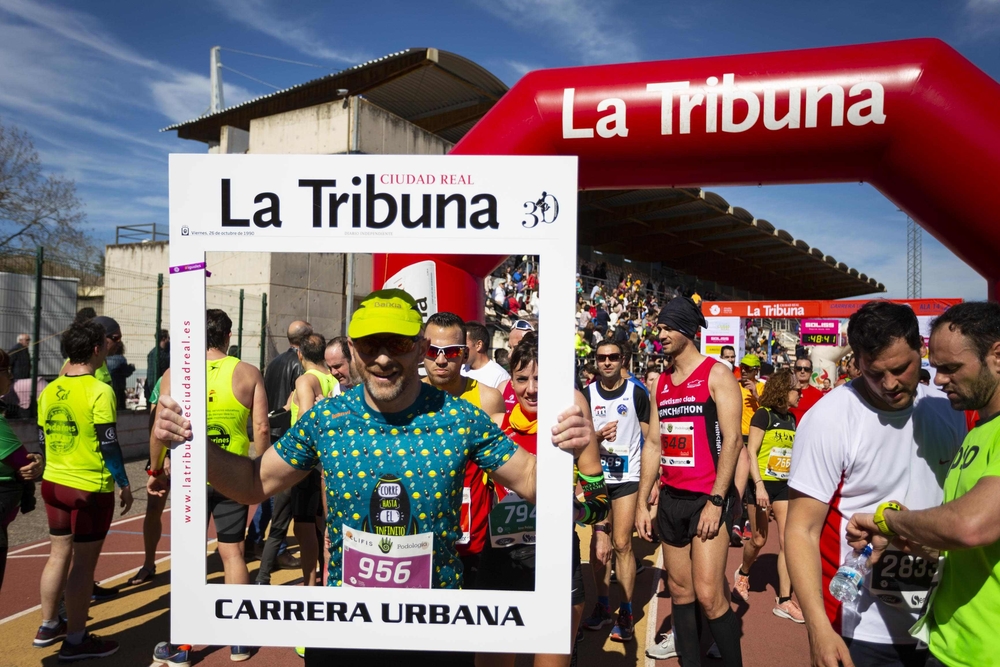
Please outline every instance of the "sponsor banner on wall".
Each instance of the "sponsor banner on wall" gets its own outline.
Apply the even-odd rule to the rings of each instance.
[[[828,301],[816,300],[794,301],[703,301],[701,305],[702,311],[705,316],[721,317],[732,316],[748,318],[848,318],[871,299],[847,300]],[[892,302],[910,305],[918,316],[938,316],[954,305],[961,303],[962,299],[901,299]]]
[[[736,353],[736,358],[739,359],[744,355],[745,333],[739,317],[706,317],[707,328],[701,328],[701,353],[705,355],[720,359],[721,351],[724,346],[732,346]]]

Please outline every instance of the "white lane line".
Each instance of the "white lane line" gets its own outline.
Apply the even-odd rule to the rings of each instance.
[[[663,549],[660,545],[657,550],[656,569],[652,584],[652,593],[647,613],[646,646],[648,648],[656,643],[657,635],[657,631],[659,626],[658,615],[658,591],[663,573]],[[645,667],[655,667],[657,661],[647,656],[645,658]]]
[[[144,551],[111,552],[110,552],[101,551],[100,557],[109,556],[136,555],[145,555]],[[42,558],[48,558],[50,554],[22,554],[24,555],[8,556],[8,559]],[[156,554],[170,554],[170,551],[157,551]]]
[[[6,617],[0,620],[1,625],[41,609],[41,605],[39,604]],[[137,569],[132,567],[131,569],[117,574],[100,581],[98,585],[103,585],[109,582],[124,577]],[[169,560],[172,556],[168,555],[154,561],[154,566]],[[218,540],[214,539],[207,541],[206,546],[210,546]],[[132,519],[128,519],[117,523],[122,523]],[[144,515],[140,515],[133,518],[139,518]],[[163,511],[169,511],[168,507]]]
[[[32,550],[43,546],[47,546],[50,544],[49,540],[46,538],[12,551],[8,552],[8,558],[17,554]],[[113,527],[144,518],[146,514],[141,514],[116,521],[111,523],[110,526]],[[171,508],[167,507],[162,511],[165,513],[169,512]]]

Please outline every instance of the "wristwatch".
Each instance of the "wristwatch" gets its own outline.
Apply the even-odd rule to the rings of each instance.
[[[901,505],[894,501],[888,501],[879,505],[876,510],[873,517],[873,521],[883,536],[888,537],[895,537],[898,535],[889,528],[885,520],[884,515],[885,510],[901,511]]]
[[[724,502],[724,498],[720,495],[710,495],[707,500],[717,507],[722,507]]]
[[[595,531],[601,532],[610,535],[611,533],[611,527],[607,524],[594,524],[593,527]]]

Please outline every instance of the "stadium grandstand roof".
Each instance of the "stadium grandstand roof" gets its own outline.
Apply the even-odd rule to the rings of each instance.
[[[701,279],[738,287],[771,299],[835,299],[886,291],[884,285],[772,225],[741,208],[732,206],[719,195],[699,188],[663,188],[657,189],[586,191],[579,194],[578,242],[603,252],[618,254],[639,262],[657,262]]]
[[[166,127],[162,131],[177,130],[179,138],[215,143],[219,141],[222,126],[227,125],[249,131],[252,119],[331,102],[345,97],[359,95],[388,111],[450,142],[457,142],[495,103],[509,88],[483,67],[459,55],[433,48],[411,48],[247,101],[220,111]]]

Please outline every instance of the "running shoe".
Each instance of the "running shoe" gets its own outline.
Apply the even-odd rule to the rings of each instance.
[[[749,592],[750,592],[749,585],[749,577],[741,574],[741,568],[738,568],[734,575],[735,577],[734,591],[746,602],[748,602],[750,597]]]
[[[174,645],[167,642],[159,642],[154,649],[153,658],[154,663],[171,667],[190,667],[190,657],[191,645]]]
[[[744,526],[742,532],[742,539],[747,540],[751,539],[752,535],[751,527],[749,521],[745,521]]]
[[[64,639],[57,658],[61,662],[67,662],[107,657],[117,652],[119,648],[118,642],[111,640],[104,640],[93,634],[85,633],[83,641],[78,644],[71,644]]]
[[[644,654],[649,658],[656,660],[664,660],[678,656],[676,649],[674,636],[672,631],[661,635],[661,641],[647,648]]]
[[[251,656],[250,648],[243,646],[231,646],[231,661],[236,662],[247,661]]]
[[[304,659],[305,655],[305,647],[295,647],[295,652],[299,657]]]
[[[706,656],[713,659],[721,659],[722,657],[721,653],[718,648],[717,643],[713,642],[707,651]]]
[[[94,582],[92,593],[92,601],[104,601],[116,597],[118,593],[116,589],[107,588],[99,586],[97,582]]]
[[[633,640],[634,636],[634,626],[631,614],[626,614],[619,612],[616,622],[610,634],[610,639],[614,641],[623,642],[628,642]]]
[[[790,599],[783,603],[779,604],[776,597],[775,606],[771,612],[776,616],[787,619],[799,624],[804,624],[804,617],[802,611],[795,601]]]
[[[614,619],[611,614],[609,609],[598,603],[597,603],[592,614],[583,621],[583,627],[589,630],[598,630],[605,626],[613,623]]]
[[[67,633],[67,624],[64,618],[60,618],[58,624],[54,627],[40,626],[33,641],[33,646],[37,648],[42,648],[47,647],[62,639],[64,639]]]
[[[730,540],[731,547],[742,547],[743,534],[741,528],[737,525],[735,523],[731,531]]]

